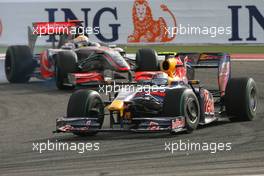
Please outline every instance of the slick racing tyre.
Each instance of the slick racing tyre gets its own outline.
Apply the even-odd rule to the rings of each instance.
[[[27,46],[21,45],[18,45],[14,46],[9,46],[6,52],[5,63],[5,72],[7,80],[11,83],[24,83],[28,82],[34,70],[34,62],[32,53],[29,47]]]
[[[70,50],[66,50],[58,53],[56,60],[55,69],[55,75],[56,85],[58,89],[63,90],[73,89],[75,87],[73,86],[66,85],[64,84],[68,82],[68,73],[72,73],[76,72],[77,68],[77,57],[76,53]]]
[[[190,133],[197,128],[200,118],[200,109],[199,102],[196,96],[192,90],[193,89],[183,88],[179,88],[177,89],[171,89],[166,91],[166,95],[164,101],[163,107],[163,111],[165,116],[174,117],[180,116],[185,117],[185,129],[186,127],[188,133]]]
[[[157,54],[155,50],[149,48],[145,48],[143,49],[139,49],[137,53],[136,54],[136,65],[137,71],[159,71],[159,65],[157,57]]]
[[[249,121],[253,120],[256,116],[257,110],[257,89],[255,81],[251,78],[231,78],[228,82],[226,89],[224,100],[224,102],[226,109],[227,115],[232,116],[234,117],[229,119],[232,121]]]
[[[67,110],[67,117],[72,117],[70,118],[79,117],[87,117],[98,118],[97,122],[100,124],[99,129],[101,129],[104,119],[104,106],[103,101],[99,94],[95,91],[91,90],[80,90],[72,94],[69,100]],[[80,132],[76,132],[75,135],[82,136],[87,136],[94,135],[98,132],[86,132],[84,133]]]

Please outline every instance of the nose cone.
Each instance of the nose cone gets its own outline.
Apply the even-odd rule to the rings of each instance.
[[[114,70],[119,71],[128,71],[130,70],[130,66],[129,65],[126,61],[123,56],[121,56],[119,52],[113,50],[108,52],[108,55],[105,56],[109,62],[112,66]]]
[[[115,100],[108,106],[108,110],[111,111],[120,111],[124,109],[124,102],[121,100]]]
[[[117,59],[115,60],[117,67],[118,65],[118,71],[129,71],[130,69],[130,67],[128,63],[123,59]]]

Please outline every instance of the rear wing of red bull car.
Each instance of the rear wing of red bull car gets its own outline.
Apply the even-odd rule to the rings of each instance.
[[[32,25],[32,27],[28,26],[28,40],[29,46],[33,52],[37,38],[43,36],[49,36],[53,37],[52,43],[52,47],[55,48],[56,48],[55,44],[56,40],[55,41],[55,36],[59,36],[58,47],[60,46],[68,40],[71,36],[71,30],[73,30],[73,28],[77,28],[81,26],[82,22],[83,21],[75,20],[70,20],[72,21],[64,22],[34,22]]]
[[[217,69],[218,73],[218,85],[221,97],[222,95],[223,97],[227,84],[228,81],[231,77],[231,72],[230,55],[226,53],[177,53],[177,57],[178,56],[182,59],[187,59],[186,64],[190,67],[194,68],[195,69],[206,69],[213,68]]]

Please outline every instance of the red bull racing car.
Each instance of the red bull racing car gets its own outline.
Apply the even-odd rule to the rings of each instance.
[[[72,133],[81,136],[93,135],[101,131],[122,131],[145,132],[168,132],[172,133],[182,131],[191,132],[196,129],[198,125],[204,125],[216,121],[220,118],[227,117],[232,121],[237,121],[252,120],[256,116],[257,106],[257,91],[256,84],[252,78],[231,78],[231,74],[230,55],[222,53],[200,53],[195,62],[187,56],[193,56],[193,54],[180,53],[178,54],[168,52],[159,54],[165,56],[164,60],[159,62],[157,54],[153,49],[142,49],[137,52],[136,59],[137,67],[135,75],[135,83],[119,85],[119,89],[114,96],[109,96],[109,101],[104,101],[99,93],[93,90],[79,90],[72,94],[68,102],[67,115],[56,120],[56,133]],[[199,84],[199,80],[188,80],[187,75],[187,65],[193,69],[204,68],[216,68],[218,71],[218,90],[209,90],[203,87]],[[110,118],[109,128],[102,128],[104,118]]]
[[[12,83],[23,83],[28,82],[31,77],[35,77],[41,79],[46,79],[55,78],[58,89],[67,89],[75,87],[77,85],[85,85],[103,83],[110,79],[125,78],[130,80],[132,79],[130,66],[123,50],[114,46],[109,46],[89,41],[88,37],[82,35],[73,38],[73,36],[69,34],[69,30],[66,30],[80,25],[81,21],[72,21],[68,22],[43,22],[33,23],[33,31],[29,29],[29,46],[17,45],[8,47],[6,54],[5,65],[5,72],[8,81]],[[59,34],[60,38],[57,48],[54,41],[53,43],[53,47],[38,54],[33,53],[37,37],[42,35],[49,35],[50,37],[54,37]]]

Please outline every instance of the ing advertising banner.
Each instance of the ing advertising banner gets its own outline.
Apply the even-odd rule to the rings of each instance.
[[[252,0],[248,1],[242,0],[175,0],[102,0],[82,0],[72,1],[66,0],[48,1],[10,1],[0,0],[0,45],[19,44],[27,44],[27,27],[32,25],[33,22],[47,22],[77,20],[83,21],[83,30],[93,41],[117,44],[201,44],[215,43],[217,44],[240,43],[264,43],[264,0]],[[42,36],[37,43],[42,45],[52,41],[48,36]]]

